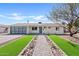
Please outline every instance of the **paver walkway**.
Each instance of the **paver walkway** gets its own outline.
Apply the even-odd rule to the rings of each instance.
[[[52,56],[53,55],[50,47],[48,44],[48,43],[44,35],[38,35],[36,43],[33,54],[33,56]]]
[[[0,39],[0,44],[2,44],[14,39],[15,39],[21,36],[22,35],[2,35]]]

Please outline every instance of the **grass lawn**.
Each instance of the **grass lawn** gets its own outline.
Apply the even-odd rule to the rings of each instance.
[[[9,43],[9,44],[4,45],[6,46],[0,47],[0,56],[17,56],[28,43],[32,40],[33,36],[34,35],[26,35],[22,36],[22,37],[17,39],[16,41],[10,42]]]
[[[66,40],[63,39],[65,38],[60,38],[59,36],[55,35],[49,35],[49,36],[53,42],[54,41],[67,55],[72,56],[79,56],[79,45],[72,43]]]

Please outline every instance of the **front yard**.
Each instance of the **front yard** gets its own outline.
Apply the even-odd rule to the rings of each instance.
[[[55,35],[49,35],[49,38],[51,38],[51,40],[55,42],[67,55],[72,56],[79,56],[79,45],[72,43],[69,41],[63,39],[65,38],[60,38],[59,36]]]
[[[6,45],[2,46],[4,47],[0,46],[0,56],[14,56],[18,55],[27,44],[32,40],[33,36],[34,35],[26,35],[22,36],[22,37],[17,39],[17,40],[9,42],[10,43],[6,43]]]
[[[33,38],[33,35],[24,35],[16,39],[9,42],[8,42],[0,46],[0,56],[17,56],[23,50],[24,47],[27,46],[28,43],[30,42],[32,39]],[[48,35],[49,38],[52,40],[51,43],[53,43],[54,40],[54,43],[56,43],[56,45],[67,55],[69,56],[79,56],[79,45],[67,40],[66,40],[66,38],[63,37],[61,37],[57,35]],[[44,38],[42,38],[43,42],[44,43],[44,39],[46,40],[45,36],[43,36]],[[41,40],[40,38],[41,38],[41,36],[38,36],[39,37],[39,39],[38,38],[36,38],[39,41],[39,39]],[[51,47],[53,47],[53,49],[57,49],[55,47],[51,45]],[[32,44],[34,44],[34,42],[33,43],[31,42],[32,43],[31,46],[33,46]],[[57,50],[56,51],[54,50],[53,52],[55,51],[55,52],[58,52]],[[41,47],[42,45],[39,46],[37,47]],[[47,41],[47,44],[48,44],[48,41]],[[45,47],[43,47],[43,50]],[[46,44],[44,44],[46,46]],[[48,40],[50,40],[48,39]],[[35,41],[36,42],[36,40]],[[37,43],[37,44],[39,44]],[[40,42],[41,43],[41,42]],[[50,44],[49,44],[50,45]],[[54,44],[53,45],[54,45]],[[36,46],[36,45],[35,45]],[[27,51],[26,52],[27,52]],[[52,51],[51,51],[52,52]],[[46,53],[45,53],[46,54]]]

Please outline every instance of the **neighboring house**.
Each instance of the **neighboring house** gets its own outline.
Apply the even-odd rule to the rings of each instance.
[[[10,26],[8,30],[8,33],[13,34],[64,34],[64,29],[62,24],[56,23],[44,23],[38,22],[40,23],[18,23]]]
[[[8,26],[6,25],[1,25],[0,23],[0,33],[4,33],[8,32]]]
[[[4,33],[5,28],[4,27],[0,27],[0,33]]]

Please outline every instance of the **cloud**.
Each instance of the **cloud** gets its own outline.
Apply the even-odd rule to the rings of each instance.
[[[0,14],[0,17],[5,17],[5,16]]]
[[[27,19],[30,20],[39,21],[43,20],[47,20],[47,18],[46,17],[42,15],[35,16],[31,15],[33,16],[26,16],[19,13],[13,13],[5,15],[0,15],[0,17],[11,20],[17,20],[15,21],[19,20],[17,21],[26,19],[27,21]]]
[[[26,18],[26,16],[23,16],[19,14],[15,13],[11,14],[8,16],[8,19],[20,20],[22,20]]]
[[[48,19],[44,16],[37,16],[34,18],[32,19],[39,20],[44,20]]]
[[[20,14],[14,13],[8,15],[14,16],[18,16]]]
[[[13,14],[9,14],[8,19],[21,20],[25,19],[29,19],[40,20],[44,19],[44,16],[24,16],[18,13],[11,13]]]
[[[25,19],[25,16],[16,16],[14,17],[8,17],[8,19],[18,20],[22,20]]]
[[[35,18],[37,16],[28,16],[25,18]]]

